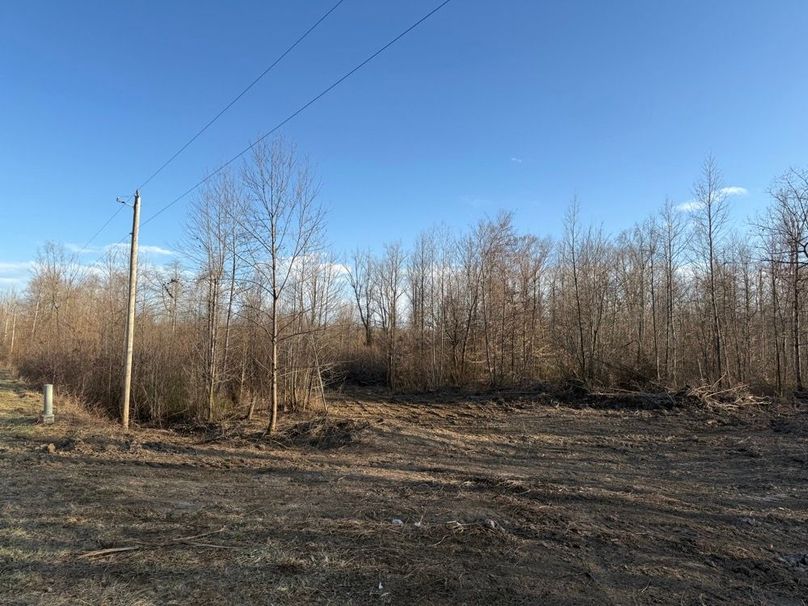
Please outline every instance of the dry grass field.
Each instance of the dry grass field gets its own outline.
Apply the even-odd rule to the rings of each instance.
[[[57,423],[51,427],[33,424],[41,402],[5,372],[0,380],[0,604],[121,604],[804,604],[808,596],[808,424],[805,411],[771,408],[726,412],[693,409],[641,410],[554,405],[550,399],[463,397],[387,399],[366,394],[336,397],[327,420],[285,416],[278,440],[259,439],[259,426],[182,433],[139,428],[127,434],[57,400]]]

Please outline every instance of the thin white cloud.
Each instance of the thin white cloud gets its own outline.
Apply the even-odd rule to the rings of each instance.
[[[0,261],[0,273],[17,272],[22,271],[26,271],[32,268],[34,264],[34,261],[11,262],[4,262]]]
[[[740,186],[731,186],[727,187],[723,187],[720,191],[726,197],[747,195],[749,191],[745,188]]]
[[[173,255],[175,251],[161,247],[153,245],[148,245],[144,246],[140,246],[139,250],[147,254],[150,254],[168,256]]]
[[[139,253],[168,256],[173,255],[176,253],[169,249],[154,245],[139,245]],[[129,251],[130,247],[130,243],[119,243],[117,244],[107,246],[106,249],[124,250]]]
[[[518,157],[512,157],[510,158],[511,162],[518,163],[520,164],[523,163],[523,159]]]
[[[337,275],[340,276],[347,276],[350,272],[348,266],[342,263],[326,263],[322,266],[324,269],[329,268]]]
[[[91,246],[85,247],[72,243],[67,243],[64,245],[67,250],[79,254],[100,254],[112,250],[120,250],[129,251],[130,245],[128,242],[120,242],[122,243],[111,244],[100,246]],[[139,251],[146,254],[161,255],[168,256],[176,253],[169,249],[153,245],[139,245]]]
[[[38,263],[34,260],[27,261],[0,261],[0,292],[13,288],[22,289],[27,285],[32,276],[32,270],[36,269]],[[91,253],[101,253],[112,250],[129,250],[129,244],[121,243],[83,249],[79,246],[72,244],[65,244],[65,248],[80,255]],[[169,249],[152,245],[142,245],[139,250],[143,253],[158,256],[172,256],[176,252]],[[105,269],[95,261],[90,265],[86,259],[77,266],[84,272],[95,275],[102,275]]]
[[[19,286],[23,285],[26,281],[26,279],[21,277],[0,277],[0,285]]]
[[[25,286],[30,277],[30,271],[35,263],[31,261],[16,261],[8,262],[0,261],[0,290],[21,288]]]
[[[724,198],[743,196],[748,195],[748,190],[741,186],[728,186],[720,189],[719,194]],[[692,212],[696,210],[700,207],[700,203],[696,200],[689,200],[675,206],[676,210],[687,213],[688,212]]]
[[[690,212],[694,211],[699,208],[699,201],[692,200],[677,205],[675,209],[681,212]]]

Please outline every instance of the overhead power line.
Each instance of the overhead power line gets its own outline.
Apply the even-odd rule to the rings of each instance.
[[[445,0],[438,5],[383,46],[297,109],[268,131],[223,164],[143,221],[142,225],[146,225],[194,191],[217,174],[226,168],[268,137],[276,132],[286,124],[329,93],[354,74],[423,23],[448,4],[452,0]]]
[[[137,189],[141,190],[159,174],[212,125],[226,112],[234,105],[265,76],[274,68],[311,33],[332,13],[345,1],[339,0],[299,37],[272,63],[233,99],[211,119],[184,144],[141,184]]]
[[[81,248],[79,252],[85,251],[87,248],[103,231],[115,218],[123,209],[124,205],[122,204],[98,229],[87,241]]]
[[[225,113],[234,105],[263,78],[271,71],[345,1],[339,0],[304,32],[280,55],[235,97],[214,116],[172,155],[139,186],[140,191],[166,168]],[[122,210],[122,205],[99,228],[82,247],[81,251],[86,249],[106,228]]]

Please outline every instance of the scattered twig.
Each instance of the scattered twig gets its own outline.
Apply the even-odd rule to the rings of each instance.
[[[140,545],[136,545],[132,546],[128,546],[109,548],[92,551],[81,554],[77,557],[88,558],[101,556],[124,552],[132,551],[141,549],[144,546]]]
[[[232,549],[237,547],[194,542],[194,540],[222,532],[226,529],[223,526],[221,529],[200,534],[184,537],[180,537],[166,541],[160,542],[149,542],[135,541],[136,545],[131,545],[107,548],[88,552],[79,555],[78,557],[87,558],[98,557],[120,553],[144,549],[165,547],[182,544],[199,547]]]

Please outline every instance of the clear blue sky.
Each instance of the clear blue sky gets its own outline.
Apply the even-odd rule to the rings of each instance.
[[[457,0],[284,128],[282,133],[309,155],[323,181],[321,199],[330,210],[329,236],[338,252],[395,239],[409,242],[417,232],[440,221],[461,227],[500,209],[513,210],[521,230],[557,235],[566,203],[577,194],[584,218],[615,232],[659,207],[666,196],[684,202],[705,154],[715,154],[728,185],[747,188],[749,194],[733,198],[734,212],[743,217],[766,205],[766,187],[788,165],[808,165],[808,3],[803,0],[745,1]],[[127,195],[335,1],[144,2],[4,0],[0,8],[0,287],[8,287],[46,239],[82,245],[112,212],[116,195]],[[347,0],[325,23],[143,192],[144,217],[169,201],[437,4],[437,0]],[[142,243],[170,248],[180,239],[186,205],[179,204],[143,230]],[[129,217],[122,212],[94,244],[114,243],[127,233]]]

